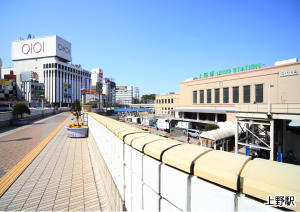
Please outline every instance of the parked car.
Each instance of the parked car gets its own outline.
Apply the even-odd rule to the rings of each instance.
[[[188,129],[187,132],[190,136],[198,139],[200,134],[204,131],[202,130]]]
[[[168,135],[164,134],[160,134],[159,136],[161,137],[168,138]]]

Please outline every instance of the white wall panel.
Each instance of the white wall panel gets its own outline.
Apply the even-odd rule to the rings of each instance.
[[[160,211],[165,212],[180,212],[183,210],[181,210],[175,206],[173,205],[169,202],[163,199],[161,199],[160,202]]]
[[[235,209],[235,193],[200,179],[196,177],[192,177],[191,182],[191,211],[234,211]]]
[[[132,174],[131,170],[126,167],[125,168],[125,186],[127,190],[131,195],[132,192]]]
[[[130,193],[126,187],[125,190],[125,206],[128,212],[131,212],[132,210],[132,200],[131,191]]]
[[[145,155],[143,159],[143,181],[158,194],[160,193],[160,170],[161,162],[158,161],[150,157]]]
[[[130,169],[131,171],[132,167],[131,162],[132,155],[131,150],[132,150],[131,146],[130,146],[126,144],[124,144],[124,155],[126,167]]]
[[[144,183],[134,174],[136,173],[132,173],[132,192],[133,202],[135,202],[139,207],[143,209],[143,185]]]
[[[238,197],[238,211],[278,211],[278,212],[283,210],[281,210],[277,209],[273,207],[267,206],[262,203],[248,198],[244,196],[240,196],[242,197]]]
[[[189,192],[189,184],[190,182],[189,175],[173,168],[165,165],[161,165],[161,196],[173,204],[180,209],[184,211],[189,211],[190,206],[188,201],[190,197]]]
[[[132,199],[132,212],[143,212],[144,211],[140,206],[140,205],[136,203],[134,196]]]
[[[145,184],[144,183],[143,192],[143,201],[144,211],[151,212],[159,211],[160,209],[160,196],[158,194]]]
[[[139,150],[132,149],[132,170],[140,180],[143,180],[143,160],[144,154],[138,151]]]

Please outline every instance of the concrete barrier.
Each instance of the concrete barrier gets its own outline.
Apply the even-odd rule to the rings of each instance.
[[[232,211],[259,210],[278,211],[276,207],[264,205],[268,200],[268,196],[283,195],[294,197],[296,207],[283,205],[283,207],[293,210],[300,210],[300,186],[298,178],[300,171],[300,166],[259,159],[252,160],[247,156],[215,150],[191,144],[187,144],[153,135],[123,123],[89,112],[89,126],[98,148],[107,168],[107,172],[103,170],[102,176],[107,180],[106,189],[111,189],[110,202],[117,203],[120,199],[127,211],[217,211]],[[122,207],[116,207],[122,211]]]

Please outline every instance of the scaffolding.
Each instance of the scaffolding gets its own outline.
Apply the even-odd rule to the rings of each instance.
[[[269,158],[270,160],[274,160],[274,120],[272,119],[267,119],[247,118],[236,118],[236,128],[237,126],[235,133],[235,153],[239,154],[239,145],[246,146],[244,147],[249,147],[251,149],[257,149],[261,150],[261,149],[269,151],[270,155]]]

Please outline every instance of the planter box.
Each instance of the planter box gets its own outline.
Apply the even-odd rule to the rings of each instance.
[[[27,120],[11,120],[11,125],[15,126],[19,126],[28,124],[30,122]]]
[[[83,105],[82,107],[85,113],[86,112],[91,112],[92,105]]]
[[[84,128],[71,128],[67,127],[65,128],[69,131],[68,132],[69,137],[74,138],[83,138],[88,137],[88,129],[89,129],[88,127]]]
[[[56,114],[60,113],[60,111],[58,110],[54,110],[53,113]]]

